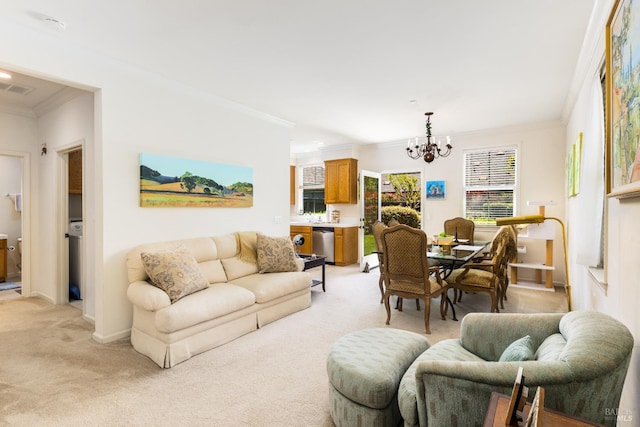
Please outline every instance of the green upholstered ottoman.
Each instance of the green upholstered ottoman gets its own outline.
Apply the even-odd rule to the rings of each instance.
[[[430,347],[428,340],[422,335],[407,331],[389,328],[373,328],[350,333],[338,339],[331,347],[327,361],[327,369],[329,380],[329,402],[331,418],[337,427],[372,426],[396,426],[402,421],[398,404],[397,394],[400,381],[405,372],[417,357]]]

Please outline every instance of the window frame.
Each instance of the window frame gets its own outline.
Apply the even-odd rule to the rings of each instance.
[[[513,196],[511,214],[507,216],[517,216],[518,208],[520,172],[520,145],[516,143],[499,146],[482,147],[471,149],[467,149],[463,151],[463,159],[462,182],[463,192],[462,196],[463,210],[463,216],[468,219],[473,220],[477,227],[496,227],[495,216],[492,222],[478,222],[468,214],[467,199],[467,193],[475,188],[476,190],[485,190],[489,191],[511,189]],[[475,153],[489,153],[494,151],[513,151],[515,157],[514,164],[515,174],[513,183],[507,186],[501,185],[467,186],[467,163],[469,160],[469,155]]]
[[[324,182],[324,163],[315,163],[302,166],[299,169],[299,182],[301,183],[298,188],[298,200],[299,202],[297,206],[298,212],[301,214],[305,214],[309,213],[313,215],[319,215],[326,214],[326,203],[324,212],[304,212],[305,202],[305,198],[304,196],[305,190],[322,190],[324,194],[325,187]],[[322,169],[322,183],[313,183],[305,184],[304,175],[305,169],[309,168],[318,168]]]

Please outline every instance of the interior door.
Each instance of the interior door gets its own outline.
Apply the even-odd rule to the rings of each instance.
[[[360,176],[360,204],[361,210],[360,215],[361,221],[359,236],[359,253],[362,254],[360,262],[361,271],[366,271],[371,268],[378,266],[378,261],[375,242],[371,227],[373,223],[381,218],[381,173],[362,170]]]

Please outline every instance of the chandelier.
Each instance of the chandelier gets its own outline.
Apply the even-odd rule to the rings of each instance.
[[[410,139],[407,143],[407,149],[406,147],[407,154],[410,158],[415,159],[423,158],[426,163],[430,163],[435,159],[439,157],[447,157],[451,152],[452,147],[449,136],[446,137],[447,141],[445,149],[441,149],[441,141],[435,142],[435,138],[432,136],[430,119],[434,112],[428,112],[424,115],[427,116],[426,129],[426,141],[420,144],[418,141],[418,137],[415,138],[415,144],[412,148]]]

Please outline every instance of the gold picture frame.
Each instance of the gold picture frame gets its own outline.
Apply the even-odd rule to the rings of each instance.
[[[640,90],[640,83],[632,77],[639,72],[640,66],[638,55],[632,55],[633,46],[640,38],[640,2],[628,0],[615,0],[606,27],[606,159],[606,190],[609,197],[624,198],[640,196],[640,105],[637,95]]]

